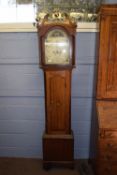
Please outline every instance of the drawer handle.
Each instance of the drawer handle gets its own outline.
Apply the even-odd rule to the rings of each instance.
[[[109,160],[113,157],[111,155],[106,155],[106,160]]]
[[[108,142],[107,147],[112,148],[113,146],[113,144],[109,143]]]
[[[57,103],[57,107],[61,106],[61,105],[58,101]]]
[[[110,172],[112,168],[110,167],[106,167],[105,171],[106,170],[108,172]]]

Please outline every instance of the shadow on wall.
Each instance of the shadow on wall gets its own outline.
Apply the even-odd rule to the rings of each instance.
[[[96,154],[97,139],[98,133],[98,123],[96,113],[96,92],[97,76],[98,61],[99,53],[99,32],[96,36],[95,45],[95,50],[96,60],[96,64],[94,72],[93,83],[93,87],[94,97],[92,101],[92,110],[91,123],[90,138],[90,145],[89,154],[89,158],[91,159],[95,158]]]

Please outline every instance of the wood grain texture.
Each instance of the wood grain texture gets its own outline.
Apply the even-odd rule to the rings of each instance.
[[[111,6],[107,7],[109,6],[102,7],[101,12],[102,15],[101,16],[100,33],[100,46],[99,57],[98,76],[97,94],[97,98],[100,99],[111,99],[109,98],[117,99],[117,82],[116,77],[117,71],[116,67],[117,61],[117,13],[115,13],[116,6],[112,5]],[[111,12],[112,10],[113,9],[114,12]],[[115,8],[112,8],[113,6]],[[115,16],[112,16],[113,15]]]
[[[71,111],[70,107],[71,101],[71,97],[70,99],[71,94],[70,90],[71,84],[71,72],[67,70],[63,71],[46,71],[45,74],[45,83],[46,87],[45,92],[45,96],[47,101],[46,104],[46,123],[47,121],[46,128],[46,132],[52,134],[57,133],[66,134],[71,132],[71,123],[70,125],[71,119]]]
[[[97,103],[97,111],[98,115],[99,123],[100,128],[104,128],[112,130],[110,129],[116,129],[117,125],[117,102],[115,101],[100,101],[98,102]],[[111,121],[110,119],[111,117]]]
[[[117,12],[117,4],[115,5],[102,5],[100,12],[101,12],[100,37],[100,49],[99,54],[98,75],[96,103],[97,114],[98,124],[98,133],[97,144],[96,149],[97,147],[97,153],[95,159],[96,159],[94,164],[95,166],[95,170],[97,175],[110,175],[117,174],[117,167],[115,166],[117,163],[117,75],[117,68],[116,70],[117,64]]]

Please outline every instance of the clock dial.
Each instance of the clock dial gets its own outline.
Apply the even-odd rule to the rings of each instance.
[[[68,35],[62,30],[58,29],[54,29],[49,32],[48,33],[45,39],[45,63],[48,64],[69,64],[70,60],[70,43]]]

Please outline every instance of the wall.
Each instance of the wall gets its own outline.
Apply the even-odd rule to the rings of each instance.
[[[105,0],[105,3],[110,3],[111,4],[116,3],[117,5],[117,0]]]
[[[43,73],[38,64],[38,48],[37,33],[0,33],[0,156],[15,157],[42,157],[42,136],[44,129],[44,115],[44,90]],[[77,33],[76,42],[76,67],[73,71],[72,86],[72,127],[74,132],[75,140],[75,158],[89,158],[90,135],[92,116],[92,110],[94,95],[94,84],[96,62],[97,58],[96,53],[97,47],[96,43],[97,43],[96,33]]]

